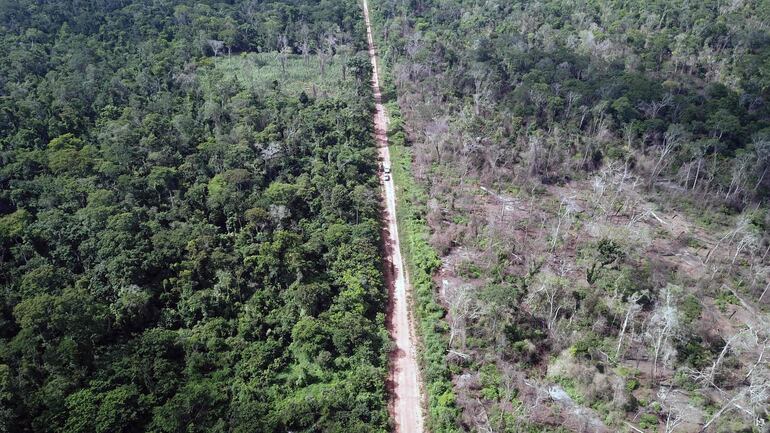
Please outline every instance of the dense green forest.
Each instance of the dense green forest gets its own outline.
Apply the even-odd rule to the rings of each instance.
[[[173,0],[27,1],[0,1],[0,432],[186,432],[385,431],[388,426],[385,383],[388,343],[384,323],[386,297],[380,267],[376,161],[371,134],[369,68],[360,8],[354,0],[314,0],[222,2]]]
[[[765,0],[709,1],[613,1],[380,0],[373,3],[393,129],[401,176],[403,241],[420,277],[427,272],[417,287],[432,431],[558,432],[761,432],[770,423],[770,372],[767,368],[770,289],[770,4]]]

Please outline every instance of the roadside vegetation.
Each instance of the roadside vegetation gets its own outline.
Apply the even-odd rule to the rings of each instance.
[[[428,430],[434,433],[450,433],[459,431],[457,425],[459,413],[451,380],[452,376],[444,357],[448,341],[448,328],[444,320],[446,312],[438,302],[432,278],[441,264],[439,256],[429,242],[430,231],[425,219],[427,198],[424,188],[416,182],[411,170],[412,150],[408,145],[400,109],[396,100],[396,93],[389,65],[382,61],[382,51],[378,48],[380,59],[378,64],[381,89],[388,119],[388,137],[393,179],[396,188],[397,214],[403,258],[407,267],[409,280],[413,290],[410,302],[416,321],[415,325],[418,335],[421,375],[427,402],[427,408],[425,424]],[[381,24],[381,17],[376,13],[372,13],[375,42],[378,46],[383,42],[378,28]]]
[[[401,237],[401,244],[413,291],[411,300],[420,339],[420,358],[422,369],[421,373],[428,400],[428,418],[426,424],[430,431],[446,433],[457,431],[456,424],[458,413],[449,369],[444,358],[448,340],[448,328],[444,322],[445,310],[438,304],[434,291],[432,276],[441,264],[438,255],[428,242],[429,229],[420,215],[424,215],[424,195],[417,185],[413,183],[410,171],[411,156],[407,147],[391,145],[391,159],[393,166],[393,176],[397,187],[399,228]]]

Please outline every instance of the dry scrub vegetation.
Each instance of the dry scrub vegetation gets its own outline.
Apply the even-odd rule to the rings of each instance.
[[[762,426],[767,418],[770,376],[765,352],[768,346],[768,240],[762,229],[769,222],[763,210],[751,207],[734,216],[688,206],[679,190],[659,190],[653,195],[644,181],[622,163],[608,163],[584,179],[546,186],[530,175],[539,157],[534,149],[509,169],[469,171],[450,158],[438,164],[439,154],[430,155],[432,142],[452,139],[449,130],[442,135],[415,141],[416,171],[430,188],[426,219],[432,229],[431,244],[441,253],[443,265],[435,278],[451,332],[447,358],[452,364],[464,424],[479,431],[498,431],[512,416],[576,431],[614,431],[618,428],[659,428],[663,431],[696,431],[716,423],[725,431]]]
[[[767,430],[770,384],[767,357],[770,315],[770,218],[766,209],[770,192],[770,88],[766,73],[770,52],[769,10],[756,1],[585,1],[543,0],[523,2],[449,0],[377,1],[381,55],[392,71],[387,93],[397,96],[412,155],[411,173],[426,197],[413,211],[429,228],[430,243],[442,259],[434,278],[434,292],[447,313],[437,328],[447,327],[444,358],[450,366],[455,393],[452,402],[461,410],[456,430],[486,432],[574,431],[747,432]]]

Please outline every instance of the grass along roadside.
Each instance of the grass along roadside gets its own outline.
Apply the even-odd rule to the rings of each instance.
[[[422,380],[427,399],[425,426],[431,433],[458,433],[459,412],[455,403],[456,398],[451,380],[451,374],[445,359],[448,343],[448,326],[444,318],[446,312],[436,300],[432,276],[441,264],[438,254],[428,243],[429,229],[425,220],[427,197],[423,189],[415,181],[411,171],[412,163],[411,147],[407,146],[402,116],[396,98],[397,93],[388,62],[387,46],[376,29],[381,27],[382,21],[376,2],[370,2],[370,12],[374,29],[375,44],[378,48],[380,86],[388,120],[388,135],[392,174],[396,193],[396,215],[403,258],[413,290],[409,300],[414,314]]]
[[[427,395],[427,414],[426,425],[429,431],[436,433],[458,432],[457,421],[459,412],[455,405],[455,396],[451,380],[451,374],[445,360],[446,349],[448,345],[448,327],[444,319],[445,311],[436,301],[433,285],[432,274],[441,264],[438,255],[428,242],[428,228],[424,220],[425,194],[415,182],[411,174],[411,149],[403,144],[390,144],[390,151],[392,168],[397,200],[397,213],[403,258],[406,264],[413,290],[411,302],[416,320],[416,328],[419,335],[419,360],[421,365],[423,381]],[[399,130],[390,135],[399,134]]]

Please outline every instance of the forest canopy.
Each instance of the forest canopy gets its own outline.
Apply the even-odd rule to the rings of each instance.
[[[386,298],[380,267],[376,160],[371,135],[369,72],[360,9],[355,1],[87,1],[0,1],[0,415],[0,432],[107,432],[386,431],[385,378],[388,343],[384,325]]]

